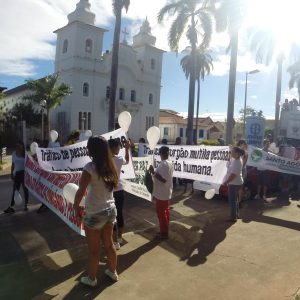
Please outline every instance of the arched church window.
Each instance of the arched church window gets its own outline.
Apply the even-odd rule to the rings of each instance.
[[[83,85],[83,96],[84,96],[88,97],[89,95],[89,84],[85,82]]]
[[[136,100],[136,91],[135,90],[131,90],[131,96],[130,100],[131,98],[131,102],[135,102]]]
[[[82,112],[79,112],[78,119],[78,126],[79,130],[82,130]]]
[[[153,103],[153,95],[151,92],[149,95],[149,104],[152,105]]]
[[[92,49],[93,43],[91,39],[87,39],[85,45],[85,50],[87,53],[91,53],[92,51]]]
[[[124,88],[120,88],[119,91],[119,99],[121,100],[125,100],[125,89]]]
[[[107,86],[106,89],[106,99],[109,99],[110,97],[110,86]]]
[[[155,60],[153,57],[151,60],[151,69],[154,70],[155,70]]]
[[[62,51],[63,53],[67,53],[68,47],[68,41],[66,38],[63,43],[63,50]]]

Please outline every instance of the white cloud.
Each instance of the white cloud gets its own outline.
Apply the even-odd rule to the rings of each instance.
[[[6,1],[4,9],[0,10],[0,34],[1,38],[0,57],[0,74],[10,75],[29,76],[34,75],[35,71],[34,60],[38,59],[43,60],[53,60],[55,53],[55,46],[56,36],[53,31],[67,24],[67,15],[74,10],[79,0],[26,0],[15,0],[13,1]],[[169,26],[168,21],[164,27],[157,24],[157,14],[160,8],[167,3],[167,0],[154,0],[150,1],[132,0],[127,15],[124,11],[123,17],[134,21],[132,34],[136,33],[141,23],[147,16],[152,28],[152,32],[157,38],[157,46],[162,48],[168,50],[167,40],[166,37]],[[90,0],[92,12],[96,13],[96,24],[107,28],[114,23],[111,1]],[[12,23],[12,19],[18,20]]]
[[[257,99],[257,96],[255,95],[251,95],[250,98],[253,99]]]
[[[298,97],[298,92],[297,88],[291,88],[293,89],[285,90],[282,92],[282,98],[283,100],[281,101],[284,101],[284,99],[292,100],[294,98],[298,98],[299,96]]]
[[[0,11],[0,34],[1,38],[0,57],[0,74],[26,76],[34,75],[35,71],[34,60],[54,60],[56,36],[53,31],[67,24],[67,15],[74,10],[79,0],[15,0],[5,2],[5,8]],[[157,23],[157,15],[159,11],[169,0],[132,0],[127,15],[124,11],[123,17],[133,22],[130,26],[131,36],[137,33],[143,20],[147,17],[152,28],[152,33],[157,39],[156,46],[165,50],[169,51],[167,36],[173,18],[166,19],[162,25]],[[220,76],[227,75],[229,71],[230,57],[226,52],[226,48],[229,44],[228,34],[225,33],[219,34],[214,33],[212,38],[211,49],[217,54],[214,63],[214,69],[211,75]],[[106,28],[113,27],[114,21],[111,1],[95,0],[90,0],[91,5],[91,9],[96,15],[96,24]],[[239,46],[244,53],[239,53],[237,69],[238,72],[245,72],[257,68],[263,71],[263,67],[256,65],[253,58],[248,52],[247,54],[242,41]],[[180,51],[184,50],[188,44],[185,33],[180,42]],[[12,19],[18,20],[12,23]]]

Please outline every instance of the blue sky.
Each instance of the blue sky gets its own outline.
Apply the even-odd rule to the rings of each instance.
[[[14,0],[5,3],[6,10],[0,10],[0,34],[1,38],[0,61],[0,86],[11,88],[24,83],[25,79],[31,78],[36,79],[53,72],[53,65],[55,42],[54,30],[65,25],[67,21],[67,14],[74,10],[78,0],[65,1],[61,0],[41,0],[37,2],[33,0],[22,1]],[[263,27],[267,25],[273,28],[278,20],[276,12],[281,15],[282,24],[290,25],[288,15],[294,11],[299,12],[300,6],[297,0],[252,0],[249,17],[245,22],[245,28],[241,30],[240,38],[235,106],[235,116],[244,104],[245,82],[245,72],[260,68],[260,73],[249,75],[248,80],[248,91],[247,104],[258,110],[262,110],[267,117],[273,117],[275,109],[276,73],[276,66],[274,62],[268,67],[255,64],[254,57],[248,50],[246,30],[251,18],[251,9],[259,26]],[[170,53],[165,37],[171,20],[167,21],[163,26],[157,24],[156,19],[157,12],[168,0],[131,0],[131,5],[127,15],[124,15],[123,27],[127,27],[130,33],[129,42],[133,36],[147,15],[152,28],[152,34],[157,37],[157,46],[167,51],[164,55],[162,80],[161,103],[161,108],[168,108],[180,112],[187,112],[188,94],[188,83],[180,67],[180,59],[183,55]],[[201,84],[200,115],[210,115],[217,120],[222,119],[226,116],[227,104],[229,58],[225,50],[228,44],[228,38],[226,34],[214,35],[212,43],[212,53],[215,60],[213,72]],[[103,50],[111,49],[114,20],[111,10],[111,2],[106,0],[90,0],[92,10],[96,15],[97,25],[110,30],[105,36]],[[287,59],[283,69],[282,99],[297,96],[296,90],[288,90],[288,84],[289,75],[285,72],[289,62]],[[17,8],[19,23],[12,25],[10,21]],[[272,2],[273,18],[265,18],[265,14]],[[181,43],[181,50],[188,46],[184,37]],[[295,23],[299,18],[295,16],[293,27],[300,28]],[[32,11],[36,11],[35,18],[31,18]],[[286,45],[291,42],[285,39],[282,44]],[[287,9],[286,16],[283,12],[283,7]],[[285,31],[281,36],[288,37]],[[261,9],[256,9],[259,4]]]

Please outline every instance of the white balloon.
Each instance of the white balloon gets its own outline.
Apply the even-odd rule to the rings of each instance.
[[[92,131],[90,130],[86,130],[85,133],[84,133],[87,138],[91,137],[92,135]]]
[[[124,111],[120,113],[118,117],[118,122],[120,126],[125,133],[127,132],[130,126],[132,119],[131,115],[128,111]]]
[[[153,151],[158,142],[160,138],[160,129],[154,125],[147,130],[147,139],[149,144],[149,148]]]
[[[213,198],[215,194],[215,189],[211,189],[207,190],[205,194],[205,198],[209,200]]]
[[[75,194],[79,188],[79,186],[73,183],[67,183],[63,188],[63,194],[67,201],[74,203]]]
[[[55,142],[57,140],[58,136],[58,135],[57,131],[53,130],[51,130],[50,133],[50,137],[52,142]]]
[[[69,183],[65,185],[63,189],[63,194],[66,200],[71,203],[74,203],[76,193],[79,188],[79,186],[73,183]],[[85,198],[83,198],[79,205],[81,206],[85,206],[84,205]]]
[[[19,191],[17,190],[15,190],[14,193],[14,201],[15,205],[20,206],[18,205],[22,205],[23,201],[22,197]]]
[[[36,149],[38,148],[38,144],[36,142],[32,142],[34,143],[31,143],[30,148],[30,150],[33,156],[34,155],[36,154]]]

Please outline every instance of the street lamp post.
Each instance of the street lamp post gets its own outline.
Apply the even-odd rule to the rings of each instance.
[[[249,72],[246,72],[246,75],[245,90],[244,107],[243,122],[243,135],[245,138],[245,123],[246,113],[247,97],[247,92],[248,78],[248,74],[254,74],[260,72],[260,70],[256,69]]]
[[[42,141],[43,143],[44,139],[44,110],[46,106],[47,103],[46,100],[41,100],[40,103],[42,115],[41,133]]]

